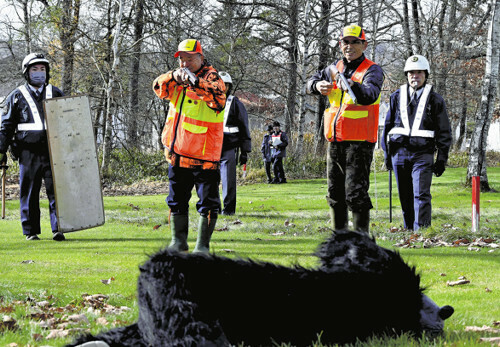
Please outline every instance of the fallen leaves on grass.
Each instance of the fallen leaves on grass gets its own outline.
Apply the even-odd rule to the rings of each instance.
[[[467,326],[465,327],[465,331],[472,332],[483,332],[496,333],[500,333],[500,329],[496,329],[492,327],[485,325],[481,326],[483,327],[473,326]]]
[[[25,260],[20,263],[22,264],[31,264],[35,262],[32,260]]]
[[[480,238],[472,241],[466,238],[459,239],[452,242],[447,242],[438,238],[426,238],[419,234],[411,234],[407,237],[406,237],[392,246],[403,248],[421,248],[444,247],[452,247],[467,246],[469,251],[473,251],[478,252],[483,248],[491,248],[490,252],[496,249],[500,248],[500,244],[493,242],[496,240],[489,238]]]
[[[7,331],[7,330],[14,331],[18,329],[17,321],[11,317],[9,316],[4,316],[2,322],[0,322],[0,332]]]
[[[447,281],[446,284],[448,286],[454,286],[468,284],[470,283],[470,281],[466,279],[461,279],[463,280],[453,281]]]

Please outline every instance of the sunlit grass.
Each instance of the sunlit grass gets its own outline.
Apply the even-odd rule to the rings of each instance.
[[[61,306],[81,300],[83,293],[109,295],[109,304],[133,308],[128,313],[106,319],[121,325],[133,323],[137,318],[136,285],[139,265],[170,242],[167,208],[164,195],[145,196],[105,197],[106,224],[102,227],[66,234],[67,242],[53,242],[51,237],[46,200],[42,204],[42,240],[38,242],[26,242],[20,229],[18,201],[7,201],[7,218],[0,221],[0,231],[2,238],[0,245],[0,307],[10,306],[15,300],[25,300],[29,297],[39,301],[52,294],[54,305]],[[326,179],[292,181],[284,185],[255,184],[239,186],[237,212],[235,216],[220,216],[211,244],[213,252],[222,256],[247,258],[287,265],[299,265],[312,268],[318,264],[313,254],[320,243],[330,235],[328,209],[326,201]],[[489,254],[488,249],[469,251],[466,246],[445,248],[432,248],[398,249],[406,260],[417,268],[428,295],[441,305],[449,304],[455,307],[456,313],[447,321],[445,335],[437,340],[415,340],[405,335],[397,339],[373,339],[359,346],[476,345],[479,337],[489,335],[463,331],[466,325],[490,325],[500,318],[500,249]],[[441,178],[435,178],[433,188],[433,226],[420,234],[426,237],[438,237],[453,240],[464,237],[473,238],[478,236],[500,238],[500,198],[498,193],[481,193],[481,232],[474,235],[470,232],[471,198],[470,188],[463,187],[465,169],[448,169]],[[395,183],[393,179],[393,222],[389,224],[389,201],[387,171],[372,175],[371,195],[374,208],[371,213],[371,230],[382,246],[390,248],[400,239],[410,236],[408,232],[389,233],[391,226],[401,227],[402,221]],[[0,319],[8,314],[18,321],[19,331],[4,331],[0,337],[0,346],[15,342],[21,345],[40,346],[44,345],[61,346],[72,338],[35,341],[32,334],[48,335],[46,330],[33,324],[25,308],[9,313],[0,310]],[[191,201],[189,243],[190,249],[194,249],[198,216],[194,206],[198,198],[194,195]],[[500,168],[488,168],[490,185],[500,189]],[[112,327],[96,324],[97,317],[89,316],[91,333]],[[460,276],[464,276],[472,282],[466,285],[451,287],[446,285],[447,281],[456,281]],[[107,286],[100,281],[111,278],[115,279]]]

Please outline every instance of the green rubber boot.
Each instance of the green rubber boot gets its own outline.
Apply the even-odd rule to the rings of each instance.
[[[352,213],[353,217],[353,224],[354,230],[369,233],[370,215],[370,211],[368,210],[361,210],[363,211],[354,212]]]
[[[182,252],[188,251],[188,245],[187,241],[188,231],[188,219],[189,221],[188,215],[171,215],[170,222],[172,237],[171,243],[169,244],[168,249],[177,251]]]
[[[341,208],[337,207],[333,208],[331,206],[330,211],[330,215],[331,219],[332,227],[335,230],[343,230],[347,228],[348,218],[348,213],[347,208]]]
[[[196,245],[192,253],[209,253],[209,243],[217,221],[217,213],[211,213],[210,218],[202,216],[200,216],[198,230],[198,235]]]

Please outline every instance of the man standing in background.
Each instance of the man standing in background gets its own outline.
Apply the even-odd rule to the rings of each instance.
[[[223,207],[221,214],[226,215],[234,215],[236,210],[236,193],[237,189],[236,174],[236,169],[239,151],[239,164],[244,165],[247,163],[248,155],[251,151],[251,140],[248,122],[248,117],[247,112],[244,106],[237,97],[230,94],[233,84],[231,76],[226,72],[220,72],[220,75],[225,84],[226,90],[226,104],[224,112],[224,134],[221,159],[221,172]]]

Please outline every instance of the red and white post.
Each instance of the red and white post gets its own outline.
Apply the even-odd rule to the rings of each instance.
[[[480,208],[480,176],[472,176],[472,232],[478,232],[479,230]]]

